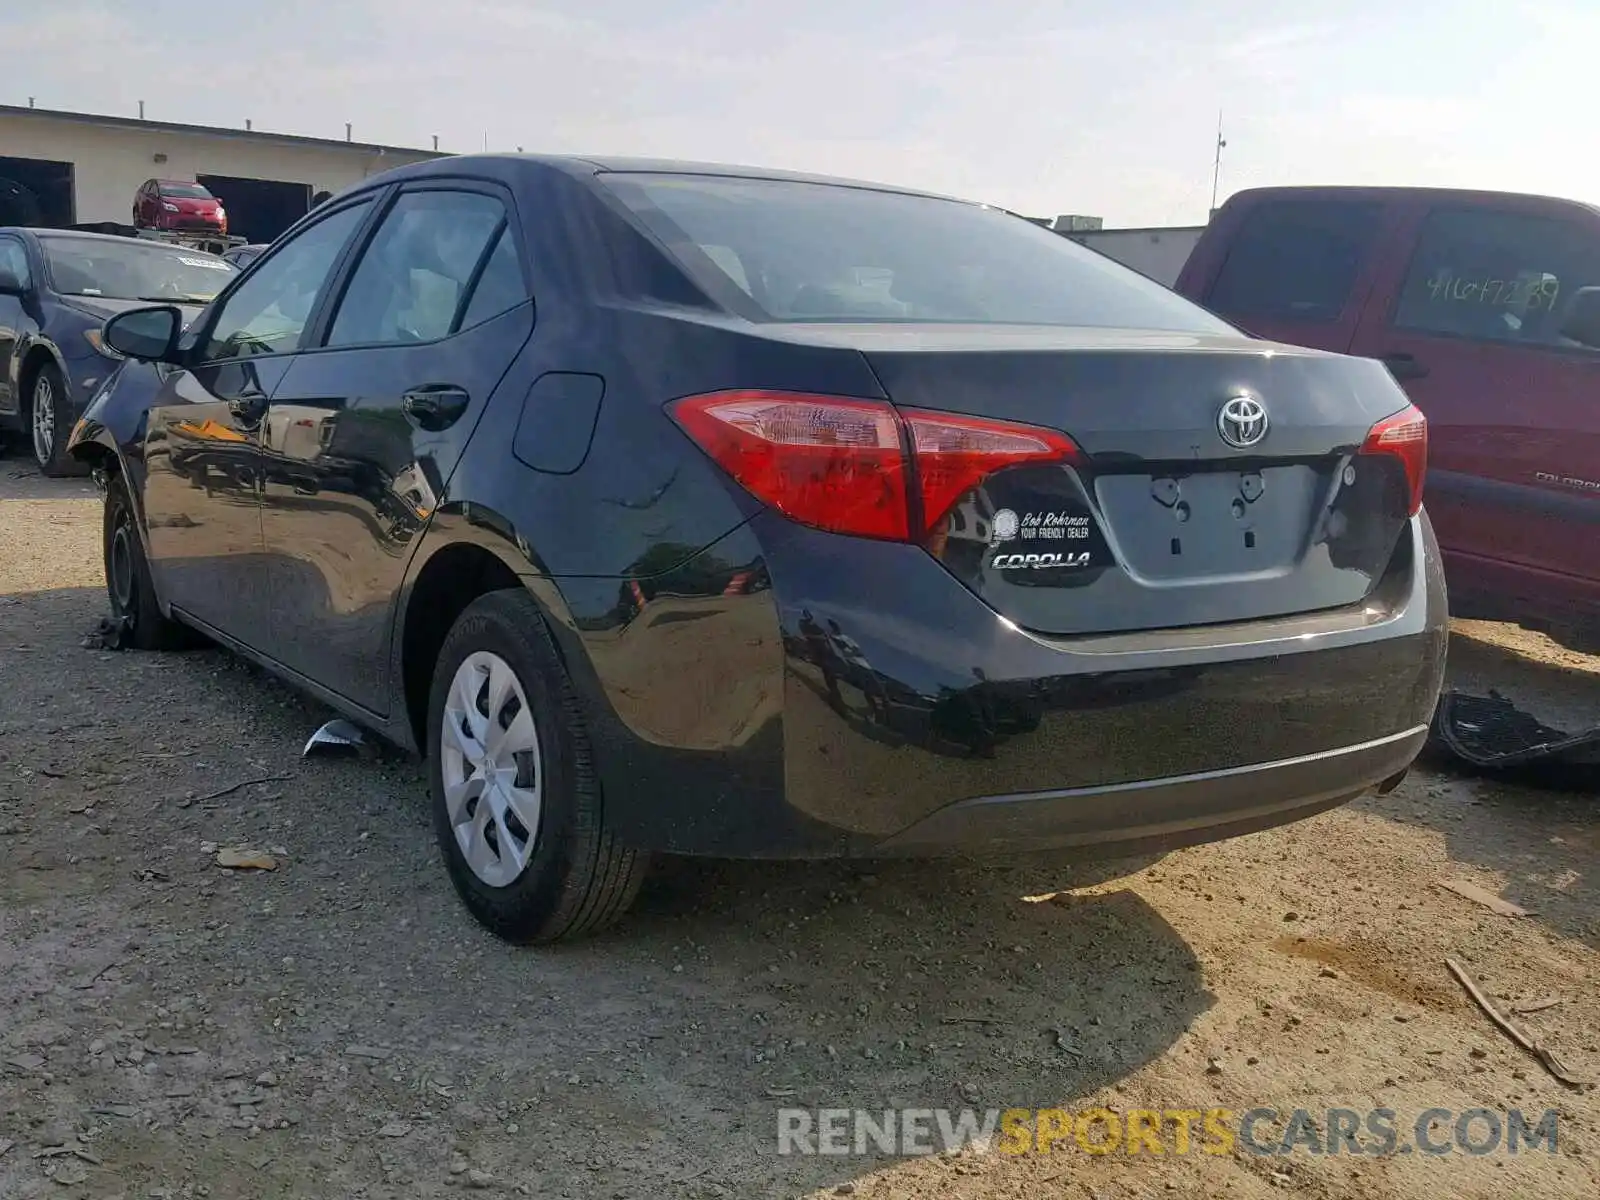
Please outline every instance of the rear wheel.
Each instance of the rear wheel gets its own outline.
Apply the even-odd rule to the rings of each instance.
[[[108,480],[104,504],[103,543],[105,577],[113,620],[122,626],[121,635],[127,644],[142,650],[180,649],[195,643],[199,639],[187,629],[162,614],[126,487],[119,475]]]
[[[451,630],[437,660],[429,702],[429,772],[436,832],[452,880],[467,909],[489,930],[508,941],[534,943],[570,939],[598,930],[619,918],[632,903],[647,867],[646,855],[621,845],[605,827],[602,799],[588,738],[566,673],[534,601],[518,589],[484,595],[466,609]]]

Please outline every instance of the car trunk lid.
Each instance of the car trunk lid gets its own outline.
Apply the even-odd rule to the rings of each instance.
[[[1379,364],[1242,338],[1056,329],[855,325],[835,328],[822,339],[847,341],[864,354],[894,404],[1032,424],[1066,433],[1082,451],[1075,461],[1004,469],[964,496],[930,534],[928,549],[997,611],[1026,628],[1050,634],[1089,634],[1247,620],[1353,604],[1365,598],[1385,572],[1410,514],[1404,472],[1396,459],[1358,454],[1373,424],[1406,407],[1406,399]]]

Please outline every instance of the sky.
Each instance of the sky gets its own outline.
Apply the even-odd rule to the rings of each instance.
[[[745,0],[100,0],[12,0],[0,7],[0,103],[115,114],[187,122],[341,138],[349,121],[356,140],[466,152],[482,149],[669,157],[789,168],[920,187],[1042,216],[1075,213],[1103,216],[1108,227],[1203,223],[1210,204],[1218,112],[1225,123],[1220,196],[1248,186],[1331,183],[1463,186],[1546,193],[1600,202],[1600,155],[1594,154],[1594,51],[1600,44],[1600,4],[1592,0],[1208,0],[1055,0]]]

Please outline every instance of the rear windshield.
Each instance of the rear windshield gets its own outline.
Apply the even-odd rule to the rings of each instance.
[[[1227,334],[1232,327],[1143,276],[1021,218],[972,204],[848,186],[774,180],[639,173],[606,173],[599,177],[707,290],[740,314],[759,320],[1005,323],[1124,328]]]
[[[198,184],[172,183],[162,183],[160,187],[160,194],[165,197],[199,199],[210,199],[214,198],[206,188]]]

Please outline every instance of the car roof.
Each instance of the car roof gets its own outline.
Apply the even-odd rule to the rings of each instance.
[[[0,233],[9,233],[30,236],[40,241],[59,240],[83,240],[112,243],[135,244],[149,248],[162,248],[216,258],[220,257],[207,251],[149,238],[132,238],[83,230],[28,227],[13,226],[0,229]]]
[[[402,166],[369,178],[365,183],[369,185],[440,176],[471,174],[479,171],[494,175],[539,166],[581,178],[609,172],[663,173],[820,184],[950,200],[955,198],[899,185],[763,167],[660,158],[492,153],[450,156]]]
[[[1481,204],[1534,201],[1577,208],[1591,212],[1600,212],[1600,207],[1583,201],[1541,194],[1491,190],[1401,186],[1323,185],[1297,185],[1246,189],[1235,193],[1226,200],[1228,205],[1246,201],[1254,203],[1266,200],[1286,199],[1365,200],[1383,202],[1411,200]]]

